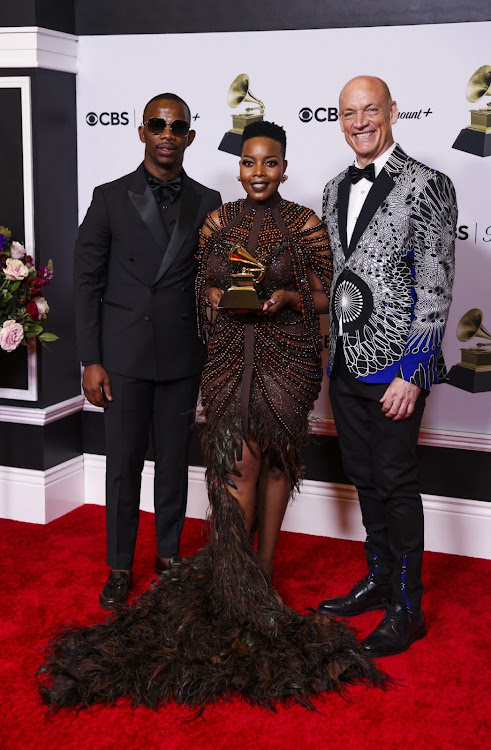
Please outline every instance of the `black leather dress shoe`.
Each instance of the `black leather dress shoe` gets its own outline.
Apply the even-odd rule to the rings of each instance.
[[[159,575],[169,570],[175,564],[181,561],[180,557],[176,555],[169,558],[169,562],[167,566],[157,554],[155,561],[155,573]]]
[[[387,609],[390,600],[391,592],[390,586],[382,586],[375,583],[371,574],[369,574],[356,584],[347,595],[321,601],[317,608],[320,613],[338,616],[352,616],[376,609]]]
[[[126,602],[132,583],[132,573],[127,573],[123,571],[112,570],[109,575],[105,585],[99,596],[99,605],[105,609],[112,609]]]
[[[377,628],[362,641],[363,648],[370,656],[377,657],[388,656],[404,652],[415,641],[422,638],[426,635],[426,627],[424,614],[421,608],[417,611],[412,613],[404,606],[398,602],[390,606]]]

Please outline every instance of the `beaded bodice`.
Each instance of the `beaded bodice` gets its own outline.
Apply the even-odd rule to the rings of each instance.
[[[219,432],[225,430],[230,436],[237,429],[259,441],[271,444],[272,433],[279,441],[278,424],[290,436],[289,449],[293,453],[300,451],[301,435],[307,428],[307,415],[319,392],[323,374],[320,353],[320,330],[309,282],[309,273],[314,273],[322,282],[324,289],[328,291],[331,274],[330,254],[324,225],[316,221],[312,210],[278,198],[276,205],[258,206],[243,200],[221,206],[215,221],[209,215],[206,226],[210,236],[203,232],[197,280],[197,297],[200,331],[208,334],[208,360],[203,373],[201,386],[203,403],[208,421],[212,420]],[[300,310],[285,306],[274,315],[250,314],[220,314],[210,321],[206,300],[206,288],[210,286],[227,289],[238,265],[228,260],[230,249],[238,242],[266,266],[266,273],[258,289],[261,298],[267,299],[278,289],[298,291],[300,298]],[[295,433],[300,443],[292,449]],[[295,469],[293,482],[299,480]],[[294,462],[298,469],[299,459]]]

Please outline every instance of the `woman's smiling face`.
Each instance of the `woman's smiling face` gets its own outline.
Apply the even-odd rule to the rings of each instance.
[[[287,161],[283,157],[281,144],[276,140],[263,136],[258,136],[249,139],[243,143],[240,165],[240,180],[247,194],[256,201],[265,201],[276,193],[287,165]]]

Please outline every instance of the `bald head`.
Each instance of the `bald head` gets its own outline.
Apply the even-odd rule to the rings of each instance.
[[[370,76],[359,76],[350,80],[342,89],[339,102],[339,121],[347,142],[355,152],[359,165],[363,167],[372,162],[380,156],[393,144],[392,125],[397,121],[398,113],[396,102],[392,98],[387,84],[379,78]]]
[[[339,99],[340,107],[342,99],[345,94],[348,96],[352,91],[362,89],[377,92],[384,100],[390,106],[392,98],[389,88],[385,81],[377,77],[371,76],[357,76],[346,83],[341,91]]]

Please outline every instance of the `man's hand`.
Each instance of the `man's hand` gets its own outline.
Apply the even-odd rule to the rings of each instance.
[[[382,404],[382,410],[386,416],[394,421],[398,421],[410,417],[413,412],[416,401],[420,393],[421,388],[398,377],[395,377],[388,387],[380,401]]]
[[[113,401],[112,396],[110,380],[108,373],[100,364],[93,364],[84,368],[82,384],[84,393],[88,401],[94,405],[105,409],[108,406],[107,401]],[[103,398],[104,393],[105,399]]]

